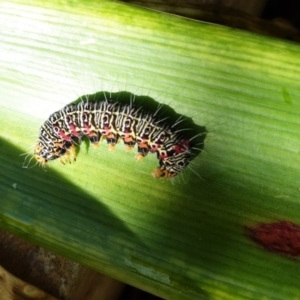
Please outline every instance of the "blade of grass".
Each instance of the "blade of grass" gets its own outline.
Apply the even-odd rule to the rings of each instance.
[[[0,59],[1,71],[1,120],[0,192],[1,197],[0,226],[113,277],[169,299],[291,299],[297,297],[299,278],[297,261],[264,251],[247,237],[245,227],[260,222],[279,220],[299,221],[299,94],[299,46],[289,43],[231,29],[154,12],[111,1],[41,2],[4,1],[0,4],[1,52]],[[193,116],[195,123],[207,126],[210,131],[204,153],[196,159],[193,168],[204,179],[200,179],[191,171],[187,170],[181,179],[174,182],[155,180],[149,174],[157,165],[156,158],[150,156],[141,163],[134,162],[134,154],[119,150],[112,154],[104,148],[87,150],[82,146],[76,163],[66,166],[53,162],[47,172],[37,167],[29,169],[21,169],[23,158],[18,156],[36,141],[39,127],[51,113],[84,94],[98,90],[126,90],[138,94],[146,94],[182,113]]]

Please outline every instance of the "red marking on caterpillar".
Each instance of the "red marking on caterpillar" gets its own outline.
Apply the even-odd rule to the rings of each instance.
[[[183,171],[189,164],[192,159],[203,150],[204,142],[207,132],[204,126],[195,125],[191,119],[178,114],[167,105],[158,104],[151,98],[147,96],[137,96],[127,92],[110,93],[106,92],[100,92],[90,95],[85,95],[51,115],[41,127],[38,141],[35,147],[34,154],[35,159],[43,166],[49,161],[59,158],[62,163],[69,162],[76,159],[75,145],[79,144],[83,136],[87,136],[91,143],[97,146],[102,139],[106,139],[109,147],[112,150],[121,138],[129,151],[137,144],[137,159],[142,160],[149,152],[156,153],[159,161],[159,167],[151,173],[155,177],[171,178]]]

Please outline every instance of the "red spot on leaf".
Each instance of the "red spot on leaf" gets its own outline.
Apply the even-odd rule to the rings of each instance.
[[[300,254],[300,227],[294,223],[286,221],[272,223],[264,224],[260,224],[257,226],[248,229],[249,234],[251,239],[264,248],[269,251],[292,257],[298,257]]]

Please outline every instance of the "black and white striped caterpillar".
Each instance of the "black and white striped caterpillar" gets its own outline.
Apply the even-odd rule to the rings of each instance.
[[[122,139],[127,149],[131,149],[137,144],[137,159],[142,160],[149,152],[156,153],[159,161],[159,167],[151,173],[155,177],[172,178],[184,170],[193,158],[203,150],[205,137],[207,132],[205,127],[195,125],[187,129],[185,124],[192,125],[192,121],[176,113],[166,105],[158,105],[154,110],[149,107],[150,102],[155,102],[152,98],[145,96],[137,96],[127,92],[110,93],[106,92],[99,92],[91,95],[85,95],[51,115],[40,128],[39,138],[34,150],[34,156],[38,163],[45,166],[48,161],[59,158],[62,163],[69,162],[76,159],[75,147],[85,135],[96,147],[102,139],[106,139],[111,150]]]

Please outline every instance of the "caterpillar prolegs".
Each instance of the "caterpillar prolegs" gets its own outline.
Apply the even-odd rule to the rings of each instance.
[[[102,139],[106,139],[110,149],[114,149],[119,140],[123,140],[128,151],[137,145],[137,159],[142,160],[149,152],[156,153],[160,166],[151,174],[155,177],[172,178],[184,170],[193,158],[203,150],[205,137],[207,132],[204,126],[195,125],[191,119],[178,114],[169,106],[160,104],[148,96],[137,96],[128,92],[111,93],[107,92],[96,92],[98,93],[83,96],[51,115],[40,128],[39,138],[34,151],[34,156],[41,165],[45,166],[47,162],[59,158],[62,163],[76,159],[75,145],[78,145],[85,135],[95,147]]]

